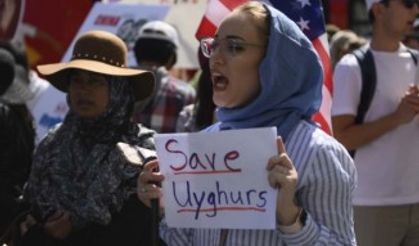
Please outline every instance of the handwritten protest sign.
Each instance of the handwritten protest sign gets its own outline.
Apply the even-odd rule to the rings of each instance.
[[[165,212],[166,220],[169,227],[196,228],[224,228],[247,229],[275,229],[275,215],[276,191],[270,187],[267,178],[266,166],[269,158],[277,154],[276,141],[276,128],[260,128],[258,129],[232,130],[213,133],[197,133],[159,134],[155,137],[157,152],[160,162],[160,170],[165,177],[162,187],[164,196]]]

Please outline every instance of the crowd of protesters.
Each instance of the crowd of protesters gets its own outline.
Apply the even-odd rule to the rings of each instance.
[[[266,3],[251,1],[236,8],[223,19],[215,35],[201,40],[198,53],[200,68],[195,86],[172,75],[170,71],[176,64],[180,38],[175,28],[164,21],[151,21],[141,26],[133,49],[138,66],[129,68],[127,62],[128,50],[123,40],[109,32],[93,30],[82,34],[76,41],[70,62],[39,65],[36,71],[31,70],[24,49],[12,43],[0,41],[0,244],[13,245],[194,245],[198,246],[239,245],[318,245],[419,246],[419,180],[415,177],[419,171],[419,120],[419,80],[418,76],[419,2],[415,0],[365,0],[373,32],[370,37],[363,37],[350,30],[339,30],[335,27],[329,36],[334,88],[332,115],[333,137],[324,133],[312,119],[319,110],[322,98],[323,70],[320,59],[312,44],[295,23],[278,10]],[[153,199],[164,199],[160,185],[165,178],[159,171],[159,159],[155,149],[154,136],[158,133],[193,132],[213,132],[273,126],[277,131],[277,153],[260,166],[266,170],[266,179],[277,194],[275,206],[276,230],[176,228],[167,226],[164,211],[164,203],[160,203],[159,224],[159,238],[153,238]],[[65,94],[69,110],[63,121],[51,128],[46,136],[37,136],[30,106],[38,94],[29,84],[38,74],[54,87]]]

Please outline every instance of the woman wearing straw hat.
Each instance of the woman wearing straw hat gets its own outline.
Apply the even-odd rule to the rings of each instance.
[[[70,245],[148,245],[150,212],[138,200],[135,195],[137,177],[148,157],[153,157],[154,151],[153,132],[129,121],[135,103],[147,98],[152,93],[154,86],[154,78],[150,72],[127,68],[127,49],[123,41],[113,34],[100,31],[91,31],[81,36],[75,44],[71,62],[38,66],[38,70],[53,86],[66,93],[70,109],[63,123],[51,132],[40,144],[35,154],[33,165],[24,194],[24,199],[29,203],[31,212],[19,226],[24,240],[34,244],[33,239],[64,243]],[[43,241],[38,243],[43,245],[47,241]]]

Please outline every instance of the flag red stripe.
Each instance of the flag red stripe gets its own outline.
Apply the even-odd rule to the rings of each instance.
[[[219,2],[220,2],[229,9],[232,10],[238,6],[248,1],[249,0],[233,0],[235,1],[227,0],[219,0]]]
[[[332,96],[333,88],[332,76],[330,59],[328,54],[324,47],[319,38],[311,40],[313,45],[317,52],[320,58],[323,68],[324,77],[323,80],[323,85],[329,92],[330,96]],[[322,108],[324,109],[314,115],[313,120],[320,124],[321,128],[326,132],[332,136],[331,126],[329,122],[331,118],[330,112],[330,108]],[[322,100],[322,107],[328,107],[325,105],[330,104],[331,98],[323,96]],[[324,101],[328,100],[329,102]]]
[[[213,36],[216,31],[217,27],[204,16],[195,35],[195,37],[199,40],[205,37],[208,37]]]
[[[319,55],[320,59],[323,66],[324,77],[324,81],[323,82],[331,95],[334,95],[332,94],[333,90],[332,73],[332,72],[329,55],[322,44],[319,39],[316,39],[312,40],[313,45]]]
[[[318,112],[313,116],[313,120],[319,124],[320,124],[321,129],[330,135],[332,135],[332,131],[331,128],[328,123],[325,119],[323,115],[319,112]]]

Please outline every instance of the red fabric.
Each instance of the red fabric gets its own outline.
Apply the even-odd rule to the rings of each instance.
[[[331,123],[331,107],[333,91],[332,66],[331,68],[330,56],[327,51],[328,47],[324,47],[322,43],[317,39],[312,40],[313,45],[320,57],[323,68],[323,72],[324,76],[323,81],[323,85],[324,89],[328,92],[327,94],[323,93],[322,103],[320,111],[315,116],[314,114],[313,120],[320,124],[320,127],[326,132],[331,135],[333,135]]]
[[[30,0],[26,1],[25,12],[23,22],[36,30],[34,36],[30,36],[26,35],[26,43],[28,47],[29,58],[32,66],[49,63],[60,62],[72,40],[76,34],[91,8],[93,4],[93,0],[79,0],[75,1],[61,0]]]
[[[217,3],[218,4],[222,4],[223,5],[230,10],[232,10],[236,7],[248,1],[246,0],[209,0],[204,16],[199,26],[195,35],[198,40],[203,39],[201,38],[207,37],[214,36],[215,33],[218,26],[210,21],[211,19],[209,15],[211,9],[216,8]]]

